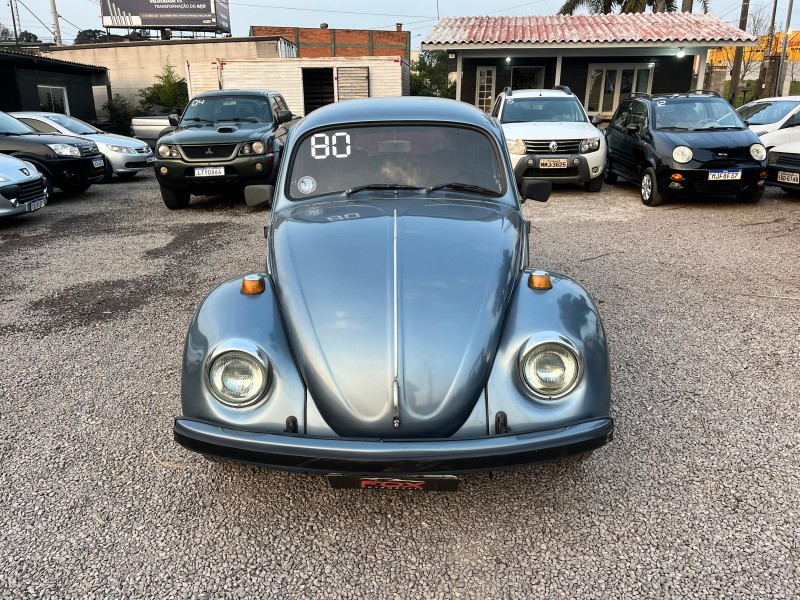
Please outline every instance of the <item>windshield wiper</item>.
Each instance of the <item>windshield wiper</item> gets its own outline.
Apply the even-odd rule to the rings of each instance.
[[[266,122],[262,119],[260,119],[256,117],[249,117],[243,118],[237,117],[232,120],[235,122],[251,122],[255,123],[262,122]]]
[[[344,193],[348,196],[367,189],[386,190],[418,190],[423,188],[401,184],[368,184],[347,189]]]
[[[730,129],[737,130],[741,130],[744,128],[737,126],[713,126],[711,127],[706,127],[698,128],[697,131],[713,131],[732,130]]]
[[[449,183],[445,183],[428,186],[425,191],[429,193],[439,189],[448,188],[457,190],[473,192],[478,194],[498,197],[500,194],[498,191],[489,189],[484,187],[472,184],[456,182],[451,182]]]
[[[670,131],[687,131],[690,129],[686,127],[672,126],[660,126],[656,128],[659,130]]]
[[[196,123],[205,123],[214,124],[214,121],[202,118],[196,117],[192,117],[194,118],[187,118],[183,119],[183,122],[188,121],[192,121]]]

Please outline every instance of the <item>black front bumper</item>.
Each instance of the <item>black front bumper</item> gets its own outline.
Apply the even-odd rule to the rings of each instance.
[[[171,190],[186,192],[196,195],[213,195],[230,193],[231,189],[243,190],[249,185],[267,184],[273,182],[277,173],[273,166],[273,154],[265,155],[249,155],[224,162],[188,163],[178,159],[167,159],[157,158],[155,164],[156,177],[160,185]],[[215,176],[196,176],[195,168],[209,168],[207,167],[224,168],[224,174]]]
[[[578,154],[545,154],[541,155],[533,154],[527,154],[518,161],[514,168],[515,179],[519,186],[525,178],[544,179],[556,183],[567,183],[582,184],[587,182],[594,177],[590,171],[590,167],[586,156]],[[565,159],[567,163],[567,168],[541,168],[541,160]],[[595,178],[602,174],[595,174]]]
[[[367,475],[400,475],[453,474],[500,470],[556,460],[591,451],[604,445],[612,439],[614,426],[611,417],[539,432],[501,435],[472,439],[405,440],[358,440],[342,438],[322,438],[299,435],[250,432],[179,417],[174,421],[174,439],[185,448],[205,455],[282,470],[321,473],[337,473]]]
[[[767,170],[762,165],[754,166],[748,165],[746,166],[728,166],[710,169],[706,168],[690,169],[663,169],[657,175],[657,183],[659,191],[666,196],[675,197],[700,196],[712,196],[716,197],[755,194],[764,191],[765,178],[760,175]],[[741,178],[737,180],[709,180],[709,174],[710,170],[741,170]],[[681,181],[675,181],[670,178],[674,173],[682,176]]]
[[[105,162],[102,155],[99,153],[95,155],[76,157],[61,157],[47,161],[45,165],[51,173],[53,186],[63,189],[90,183],[100,182],[105,176]],[[96,160],[99,166],[94,165]]]
[[[786,190],[796,194],[800,194],[800,166],[783,164],[777,163],[779,164],[769,164],[767,170],[767,184],[778,186]],[[778,181],[778,175],[779,172],[798,175],[799,182],[795,183],[787,181]]]

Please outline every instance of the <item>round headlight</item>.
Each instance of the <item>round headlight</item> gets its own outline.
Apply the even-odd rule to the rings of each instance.
[[[250,144],[244,144],[241,149],[240,153],[243,154],[249,154],[252,152],[252,148]]]
[[[522,139],[508,139],[507,144],[510,154],[521,155],[526,154],[526,147]]]
[[[252,144],[252,149],[253,153],[259,154],[263,154],[265,151],[265,147],[263,143],[259,141],[257,141]]]
[[[693,158],[693,153],[691,149],[685,146],[677,146],[673,151],[673,159],[678,163],[688,163]]]
[[[547,342],[535,347],[525,355],[522,361],[522,374],[526,384],[535,395],[550,399],[554,399],[564,395],[573,389],[580,379],[580,367],[577,357],[573,351],[565,345],[554,342]]]
[[[260,398],[266,388],[267,376],[264,368],[258,360],[249,354],[239,351],[229,351],[218,356],[211,364],[208,378],[211,391],[220,401],[231,406],[240,407],[251,404]]]
[[[754,144],[750,146],[750,151],[751,155],[755,160],[760,161],[764,160],[766,157],[766,151],[765,147],[761,144]]]
[[[161,144],[163,145],[158,145],[157,151],[159,156],[163,158],[169,157],[170,155],[170,150],[171,150],[170,146]]]

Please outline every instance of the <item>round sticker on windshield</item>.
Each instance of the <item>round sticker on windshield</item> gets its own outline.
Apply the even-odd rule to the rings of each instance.
[[[316,190],[317,186],[316,180],[312,177],[308,176],[305,176],[297,181],[297,187],[300,192],[304,194],[308,194],[312,193]]]

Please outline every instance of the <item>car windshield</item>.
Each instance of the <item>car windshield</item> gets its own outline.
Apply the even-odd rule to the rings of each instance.
[[[732,129],[743,129],[747,126],[729,103],[721,98],[699,97],[680,97],[676,98],[654,98],[654,128],[661,130],[682,130],[686,131]]]
[[[500,123],[533,122],[585,122],[587,119],[578,101],[573,97],[507,97],[501,116]]]
[[[226,95],[195,98],[191,100],[182,117],[182,124],[197,122],[217,123],[222,122],[266,122],[272,120],[268,98],[264,97]]]
[[[337,127],[311,133],[296,146],[287,179],[287,196],[297,200],[337,193],[356,193],[362,189],[411,193],[431,192],[435,189],[452,190],[464,195],[500,196],[505,193],[505,179],[499,152],[488,136],[474,129],[438,124],[428,125],[388,125]]]
[[[0,134],[26,134],[35,133],[35,130],[13,117],[4,113],[0,112]]]
[[[750,103],[738,109],[738,114],[751,125],[760,125],[776,123],[781,120],[792,110],[800,104],[800,101],[790,100],[780,100],[778,101],[766,101]]]
[[[78,119],[66,115],[56,114],[49,114],[47,118],[63,127],[73,134],[80,135],[84,135],[100,133],[105,133],[100,130]]]

